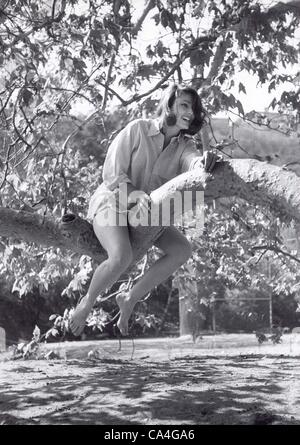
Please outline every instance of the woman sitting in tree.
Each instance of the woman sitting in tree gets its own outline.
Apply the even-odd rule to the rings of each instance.
[[[98,266],[94,273],[86,296],[80,301],[71,318],[70,327],[74,335],[80,335],[84,329],[85,323],[97,297],[113,285],[131,264],[133,257],[128,227],[128,215],[129,205],[138,204],[141,211],[148,212],[150,200],[149,193],[180,174],[204,164],[206,170],[211,171],[217,158],[211,151],[202,156],[196,147],[192,136],[199,132],[204,122],[205,113],[199,96],[196,90],[190,87],[172,85],[164,94],[158,106],[156,119],[137,119],[128,124],[117,136],[109,147],[103,168],[103,182],[92,196],[87,217],[93,222],[94,231],[99,241],[107,253],[108,258]],[[116,298],[120,313],[117,325],[122,335],[128,335],[128,321],[136,303],[153,288],[163,282],[183,264],[188,260],[192,253],[190,244],[183,234],[171,224],[153,244],[163,251],[163,256],[151,266],[136,284],[127,292],[121,292]],[[115,205],[117,193],[126,184],[127,192],[127,205]],[[107,225],[107,221],[114,222]]]

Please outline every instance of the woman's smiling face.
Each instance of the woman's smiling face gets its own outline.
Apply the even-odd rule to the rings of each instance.
[[[180,130],[188,129],[190,125],[194,118],[194,114],[192,106],[193,106],[193,100],[191,95],[186,93],[182,93],[179,97],[177,97],[172,107],[172,110],[176,117],[177,118],[176,125]]]

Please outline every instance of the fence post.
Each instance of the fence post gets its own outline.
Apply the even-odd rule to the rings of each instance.
[[[6,334],[4,328],[0,327],[0,353],[2,350],[2,352],[6,350]]]
[[[270,294],[269,303],[269,316],[270,330],[271,334],[273,331],[273,315],[272,294]]]

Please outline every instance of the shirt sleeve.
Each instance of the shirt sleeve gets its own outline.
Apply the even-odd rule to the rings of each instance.
[[[181,156],[180,161],[180,172],[183,173],[193,169],[200,165],[201,162],[203,157],[200,151],[196,148],[196,144],[194,140],[189,140]],[[201,166],[203,166],[202,163]]]
[[[122,183],[131,182],[131,181],[128,175],[130,168],[132,151],[137,147],[139,134],[137,126],[137,122],[134,121],[121,130],[112,142],[108,150],[103,167],[103,171],[102,175],[104,184],[112,191]]]

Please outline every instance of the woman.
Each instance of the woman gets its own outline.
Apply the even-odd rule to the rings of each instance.
[[[148,210],[150,192],[176,176],[195,167],[203,162],[207,171],[212,169],[216,159],[211,153],[203,159],[196,147],[192,136],[200,130],[203,124],[205,115],[198,92],[190,87],[172,85],[165,93],[158,107],[156,119],[137,119],[130,123],[119,133],[110,146],[103,167],[103,182],[91,198],[88,215],[93,222],[93,226],[96,236],[107,253],[108,258],[97,267],[92,278],[87,294],[78,305],[71,319],[70,326],[74,335],[80,335],[84,328],[85,322],[98,296],[113,285],[132,263],[132,250],[128,231],[127,218],[128,205],[138,203],[141,209]],[[166,228],[154,244],[165,253],[127,293],[120,293],[117,298],[120,314],[117,325],[122,335],[127,335],[129,318],[136,303],[153,288],[164,281],[184,263],[188,260],[192,253],[190,243],[173,225]],[[119,189],[126,184],[128,200],[126,206],[119,204],[116,208],[113,204]],[[110,223],[117,220],[117,215],[119,223]]]

